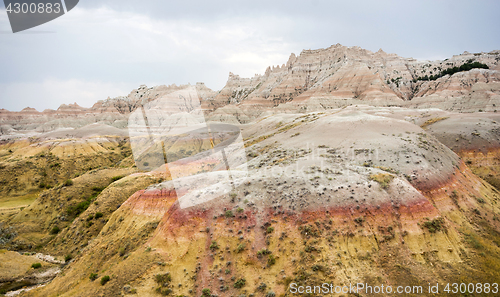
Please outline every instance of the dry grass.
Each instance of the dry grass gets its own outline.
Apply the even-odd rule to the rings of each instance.
[[[428,126],[435,123],[449,118],[450,117],[438,117],[430,119],[423,123],[420,127],[424,129]]]
[[[394,176],[390,174],[382,173],[378,173],[380,174],[374,174],[370,175],[370,179],[378,183],[379,183],[381,188],[386,189],[388,188],[390,183],[394,178]]]

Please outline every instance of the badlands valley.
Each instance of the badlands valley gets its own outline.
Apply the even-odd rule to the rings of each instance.
[[[359,283],[399,286],[457,283],[500,283],[500,51],[459,54],[442,61],[423,61],[336,44],[326,49],[304,50],[279,66],[269,67],[264,74],[245,79],[231,73],[224,89],[212,91],[203,84],[139,87],[127,96],[99,101],[87,109],[71,103],[54,110],[38,111],[28,107],[18,113],[0,109],[0,291],[8,296],[274,296],[293,296],[289,285],[320,285],[325,282],[340,286]],[[183,205],[172,167],[137,159],[128,129],[131,115],[158,100],[188,90],[196,94],[205,122],[214,127],[236,127],[240,132],[245,161],[230,170],[245,172],[244,178],[216,197],[205,199],[209,192],[198,191],[198,203]],[[167,144],[161,156],[185,166],[190,175],[222,173],[228,166],[189,167],[200,154],[220,147],[225,141],[198,139],[190,142],[178,136]],[[224,187],[223,180],[214,180],[210,188]],[[369,296],[364,291],[343,296]],[[222,129],[217,136],[232,134]]]

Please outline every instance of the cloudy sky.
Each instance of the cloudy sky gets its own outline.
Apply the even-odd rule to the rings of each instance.
[[[349,46],[358,46],[374,51],[380,49],[403,56],[421,59],[443,59],[465,51],[478,52],[500,49],[500,1],[313,1],[259,1],[186,1],[156,0],[140,1],[118,0],[80,0],[79,4],[67,14],[53,21],[25,31],[12,34],[5,9],[0,11],[0,108],[18,111],[27,106],[42,110],[46,108],[56,109],[60,104],[76,102],[82,106],[89,107],[98,100],[127,94],[139,85],[178,84],[205,82],[208,87],[217,90],[223,87],[230,72],[246,77],[264,73],[267,66],[286,63],[291,52],[298,54],[304,49],[324,48],[337,43]]]

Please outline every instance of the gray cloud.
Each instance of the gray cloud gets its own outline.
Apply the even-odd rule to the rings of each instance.
[[[245,76],[263,73],[267,66],[285,63],[291,51],[297,54],[303,49],[323,48],[338,43],[350,46],[355,45],[375,51],[380,48],[407,57],[422,59],[440,59],[467,51],[474,52],[500,49],[500,19],[496,16],[500,8],[500,2],[494,1],[316,1],[212,1],[128,1],[108,0],[104,1],[84,0],[67,15],[21,34],[11,34],[5,11],[0,12],[0,62],[2,68],[0,75],[0,107],[18,111],[27,105],[39,109],[56,108],[62,103],[76,102],[90,107],[97,99],[127,94],[130,89],[141,84],[175,84],[206,82],[210,88],[219,89],[224,85],[229,71]],[[39,31],[55,33],[30,34]]]

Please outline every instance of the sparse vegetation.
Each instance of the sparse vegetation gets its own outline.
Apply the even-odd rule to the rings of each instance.
[[[233,288],[241,288],[245,285],[246,281],[246,279],[245,278],[241,278],[239,279],[235,282],[233,286],[235,287]]]
[[[268,264],[270,266],[274,265],[276,263],[276,259],[274,255],[272,254],[271,253],[268,257],[267,265]]]
[[[98,274],[94,273],[90,273],[89,278],[92,282],[93,281],[97,279],[98,278]]]
[[[246,244],[245,243],[241,243],[241,245],[240,243],[236,249],[236,252],[239,253],[243,251],[246,247]]]
[[[106,283],[110,281],[110,277],[107,275],[105,276],[103,276],[100,281],[100,284],[104,286]]]
[[[94,193],[83,201],[69,207],[68,207],[66,212],[70,215],[74,215],[77,216],[85,211],[95,199],[102,191],[105,188],[98,187],[94,187],[92,188],[93,192]]]
[[[54,226],[50,231],[50,234],[54,235],[59,233],[60,232],[60,228],[58,226]]]
[[[271,254],[271,251],[266,248],[265,248],[261,250],[260,249],[257,253],[257,256],[262,257],[260,256]]]
[[[428,126],[437,122],[448,119],[450,117],[434,117],[436,118],[432,118],[423,123],[420,127],[424,129]]]
[[[120,247],[118,250],[120,256],[124,256],[126,251],[125,247]]]
[[[41,263],[34,263],[30,266],[34,269],[37,269],[42,267]]]
[[[388,188],[390,183],[394,178],[395,177],[391,174],[381,173],[377,174],[374,174],[370,175],[370,180],[372,180],[378,183],[379,183],[381,188],[386,189]]]
[[[116,176],[112,177],[112,181],[114,182],[123,178],[125,176],[121,175],[120,176]]]
[[[172,279],[171,276],[170,272],[166,272],[168,273],[160,274],[156,274],[155,277],[155,282],[163,286],[166,284],[170,283]]]
[[[489,67],[485,64],[475,61],[477,62],[472,62],[472,60],[470,60],[464,64],[459,67],[454,67],[446,69],[435,75],[429,75],[431,76],[426,75],[422,77],[418,77],[417,80],[429,81],[430,80],[435,80],[446,75],[452,75],[458,72],[467,71],[478,68],[481,69],[489,69]]]
[[[212,250],[214,250],[219,249],[219,247],[216,241],[212,241],[212,242],[209,248]]]
[[[427,228],[430,231],[428,232],[434,233],[438,231],[444,230],[444,220],[442,217],[431,220],[428,220],[423,223],[423,226]]]
[[[63,184],[64,187],[73,185],[73,181],[70,179],[66,180]]]

